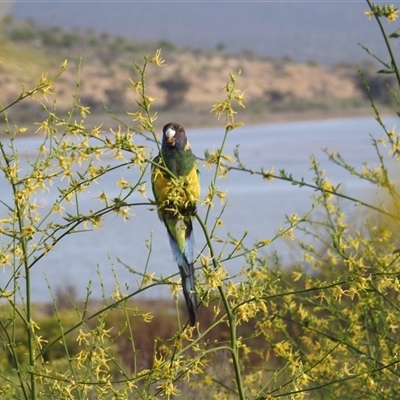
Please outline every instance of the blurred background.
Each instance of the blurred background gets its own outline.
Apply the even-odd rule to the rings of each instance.
[[[0,67],[0,80],[3,104],[10,102],[18,96],[22,83],[28,85],[37,82],[43,72],[57,73],[64,59],[69,60],[69,67],[57,84],[58,110],[68,110],[77,78],[77,65],[82,57],[80,97],[86,106],[90,106],[92,115],[104,112],[104,105],[121,114],[135,106],[135,92],[129,88],[129,79],[139,77],[132,64],[142,60],[144,54],[153,54],[160,48],[166,61],[166,68],[148,71],[148,94],[157,98],[155,107],[164,111],[173,111],[175,117],[187,125],[200,126],[215,124],[209,115],[210,105],[219,98],[230,73],[242,70],[241,87],[246,88],[246,108],[242,116],[246,122],[257,123],[281,119],[313,118],[328,115],[352,115],[369,110],[369,103],[356,66],[361,67],[377,100],[386,106],[393,100],[384,87],[393,77],[386,75],[376,75],[377,65],[359,44],[365,45],[382,58],[386,59],[384,43],[375,21],[369,21],[365,13],[368,8],[366,1],[334,2],[321,0],[317,2],[288,1],[236,2],[159,1],[155,2],[87,1],[66,2],[62,1],[2,2],[0,10],[2,16],[0,50],[3,63]],[[22,104],[11,111],[17,118],[29,120],[41,110],[30,109],[33,105]],[[191,110],[191,119],[185,120],[186,110]],[[395,30],[395,22],[388,28]]]
[[[155,2],[119,1],[36,1],[30,2],[18,1],[2,3],[2,13],[9,13],[17,19],[27,19],[42,24],[84,32],[90,30],[142,41],[169,41],[176,45],[202,49],[213,49],[217,48],[232,52],[241,52],[245,51],[267,57],[289,57],[302,62],[313,60],[329,65],[344,61],[355,61],[366,57],[356,43],[360,42],[370,45],[379,45],[379,37],[375,34],[377,27],[371,28],[363,12],[369,8],[365,1],[327,1],[321,0],[312,2],[300,1],[266,1],[260,2],[244,1],[236,2],[206,1],[159,1]]]

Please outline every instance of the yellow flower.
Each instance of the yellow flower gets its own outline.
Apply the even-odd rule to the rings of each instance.
[[[58,212],[62,215],[65,210],[65,208],[61,206],[62,205],[58,202],[55,202],[53,205],[52,210],[51,208],[51,213],[56,213]]]
[[[146,286],[151,283],[153,282],[155,273],[150,274],[148,273],[146,274],[144,274],[143,279],[143,285]]]
[[[206,282],[207,286],[211,289],[215,289],[223,285],[223,279],[227,276],[227,272],[224,267],[221,267],[216,270],[212,269],[204,269],[204,273],[206,278]]]
[[[211,259],[207,256],[203,255],[201,255],[200,261],[202,265],[202,267],[206,269],[209,268],[210,260]]]
[[[136,90],[137,94],[142,88],[142,82],[140,81],[134,81],[130,79],[128,80],[131,82],[132,86],[132,88]]]
[[[206,374],[203,380],[203,381],[206,386],[210,386],[212,385],[214,381],[213,377],[209,374]]]
[[[35,336],[35,338],[37,345],[39,349],[42,349],[43,347],[42,343],[48,343],[48,340],[42,338],[42,336]]]
[[[122,151],[119,149],[118,149],[115,154],[114,157],[115,160],[119,160],[120,159],[124,161],[125,163],[127,160],[123,155]]]
[[[240,319],[246,322],[253,318],[259,310],[257,305],[256,302],[249,302],[244,304],[243,304],[239,307],[238,308],[238,315]]]
[[[314,295],[314,299],[320,299],[320,303],[321,303],[325,300],[328,304],[329,303],[325,293],[323,290],[320,290],[319,294],[315,296]]]
[[[294,282],[297,282],[302,276],[302,272],[300,271],[293,271],[292,274],[292,278]]]
[[[87,114],[90,114],[90,107],[85,107],[81,105],[79,105],[78,108],[80,113],[83,118],[86,118]]]
[[[99,137],[99,133],[103,131],[101,131],[102,124],[100,124],[100,125],[93,128],[90,132],[91,135],[95,137]]]
[[[141,197],[145,197],[146,199],[146,187],[144,183],[138,190],[138,193],[139,191]]]
[[[140,110],[136,112],[127,112],[127,114],[134,117],[133,120],[134,121],[145,121],[146,119],[147,118],[142,115],[142,111]]]
[[[180,392],[173,384],[171,381],[166,381],[158,386],[158,388],[162,390],[165,397],[170,398],[170,396],[178,396]]]
[[[288,356],[290,356],[292,352],[292,348],[291,344],[287,341],[283,341],[276,343],[274,347],[274,353],[279,357],[288,358]]]
[[[351,287],[349,289],[344,291],[344,293],[345,295],[350,297],[352,301],[354,299],[355,295],[358,295],[358,292],[355,288]]]
[[[31,239],[36,231],[36,229],[33,225],[30,225],[23,227],[22,234],[23,237],[28,237],[26,238]]]
[[[151,104],[157,99],[149,96],[143,95],[143,103],[146,107],[151,105]]]
[[[106,206],[110,205],[109,204],[109,199],[107,195],[104,191],[102,191],[99,196],[98,199],[100,199],[100,200],[105,202]]]
[[[128,189],[130,186],[129,182],[127,181],[123,178],[120,179],[120,180],[116,182],[117,186],[119,186],[124,189]]]
[[[364,13],[366,16],[367,14],[368,20],[371,20],[374,15],[374,12],[370,10],[366,11]]]
[[[91,337],[91,333],[84,333],[81,328],[78,332],[78,336],[76,340],[77,340],[80,346],[82,343],[83,342],[89,345],[88,337]]]
[[[244,95],[245,94],[246,90],[241,93],[243,94],[238,94],[234,96],[239,105],[243,107],[244,108],[245,108],[244,103],[243,105]]]
[[[27,130],[28,129],[24,127],[22,128],[17,129],[15,133],[16,135],[18,134],[25,133]]]
[[[222,114],[226,114],[226,115],[231,117],[238,112],[234,111],[229,100],[225,100],[220,103],[212,105],[211,114],[213,111],[218,118],[219,119]]]
[[[331,197],[333,196],[330,192],[334,191],[333,185],[332,184],[328,178],[325,178],[320,185],[321,188],[323,192],[327,199],[333,198]]]
[[[221,202],[222,205],[223,203],[223,201],[227,195],[227,191],[223,192],[224,191],[217,190],[216,193],[215,193],[220,200]]]
[[[40,330],[40,326],[36,322],[32,320],[31,323],[31,327],[33,332],[35,332],[35,330]]]
[[[134,216],[134,214],[129,213],[130,209],[129,207],[126,207],[122,208],[118,207],[114,210],[116,214],[121,216],[125,222],[130,216]]]
[[[37,91],[47,100],[47,99],[46,95],[50,93],[51,94],[55,93],[54,92],[54,87],[53,89],[52,84],[53,82],[47,78],[47,74],[42,74],[42,76],[38,83],[37,87]]]
[[[203,202],[202,201],[201,205],[209,206],[213,207],[212,196],[213,195],[208,194],[205,198]]]
[[[11,299],[14,294],[15,293],[5,290],[1,290],[0,288],[0,298],[7,299]]]
[[[263,179],[268,180],[273,180],[274,178],[274,167],[271,167],[273,168],[269,171],[266,170],[262,168],[261,173],[262,171]]]
[[[396,20],[398,16],[399,10],[391,10],[387,17],[388,21],[391,22]]]
[[[396,20],[398,17],[399,9],[396,9],[392,7],[394,6],[390,6],[389,13],[387,14],[387,18],[389,23]]]
[[[95,216],[91,218],[90,217],[90,221],[92,225],[94,228],[98,228],[101,227],[101,216]]]
[[[141,316],[143,320],[146,323],[150,323],[152,321],[153,317],[154,316],[150,313],[145,313]]]
[[[258,242],[260,243],[257,243],[261,246],[266,246],[270,244],[271,243],[271,239],[264,239]]]
[[[150,60],[150,62],[156,64],[158,66],[166,66],[162,64],[166,63],[164,62],[166,61],[161,58],[161,49],[158,49],[156,52],[155,56]]]

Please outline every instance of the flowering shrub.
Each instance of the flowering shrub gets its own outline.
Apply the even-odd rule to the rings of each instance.
[[[236,119],[237,107],[244,107],[246,93],[236,88],[240,74],[232,74],[225,88],[225,98],[211,109],[226,124],[217,150],[206,152],[203,163],[214,172],[202,201],[205,218],[196,215],[197,225],[207,244],[197,259],[197,291],[204,313],[200,323],[194,327],[181,323],[178,312],[175,319],[157,314],[142,301],[135,302],[135,296],[160,285],[169,285],[175,302],[180,289],[175,276],[158,277],[151,271],[131,271],[139,277],[138,288],[125,295],[118,285],[112,295],[100,305],[91,303],[90,290],[81,304],[71,299],[71,308],[64,310],[54,296],[54,314],[50,316],[33,303],[31,279],[43,256],[58,249],[54,246],[72,232],[99,228],[106,214],[114,214],[123,221],[134,207],[154,206],[153,201],[131,202],[131,195],[136,192],[144,196],[147,192],[141,178],[152,165],[152,148],[160,148],[153,124],[158,116],[150,109],[154,100],[146,92],[145,72],[149,68],[161,68],[165,63],[159,51],[153,57],[145,56],[142,65],[135,64],[138,79],[130,81],[138,96],[137,109],[129,113],[136,125],[132,127],[121,124],[121,128],[105,135],[100,126],[86,127],[86,118],[90,110],[81,103],[77,86],[72,107],[66,118],[57,114],[55,89],[58,76],[53,79],[44,76],[33,90],[24,90],[16,101],[0,110],[7,125],[0,144],[0,168],[11,192],[2,198],[0,264],[11,278],[0,287],[0,377],[0,394],[3,399],[69,399],[184,398],[296,399],[397,398],[400,355],[399,329],[400,311],[400,246],[399,239],[400,205],[398,188],[384,162],[383,151],[389,151],[394,160],[400,161],[400,136],[394,129],[387,128],[372,98],[376,118],[383,130],[383,137],[372,141],[380,165],[375,168],[365,164],[361,171],[352,166],[337,152],[327,153],[330,160],[385,192],[388,200],[377,205],[351,197],[332,184],[313,156],[311,162],[315,177],[312,183],[284,171],[255,170],[241,162],[238,148],[231,154],[226,153],[225,144],[229,133],[242,125]],[[216,237],[215,231],[223,222],[229,194],[219,189],[217,178],[237,173],[253,174],[262,179],[279,179],[301,187],[315,189],[314,203],[322,213],[317,214],[313,208],[304,216],[290,215],[285,227],[274,237],[261,240],[248,248],[241,239]],[[22,168],[16,138],[27,134],[32,127],[11,126],[6,111],[20,101],[38,102],[47,115],[31,133],[43,137],[38,153]],[[99,196],[99,206],[89,210],[80,207],[80,197],[99,179],[115,169],[138,168],[140,177],[134,183],[122,178],[118,180],[119,194],[113,198],[103,191]],[[399,37],[396,33],[386,35],[382,19],[395,20],[399,9],[392,6],[372,5],[367,15],[376,18],[384,36],[391,61],[383,64],[384,72],[396,74],[399,87],[390,89],[395,97],[400,85],[400,76],[390,43]],[[282,267],[278,256],[265,258],[259,252],[282,236],[288,236],[300,246],[296,265]],[[47,213],[42,213],[34,199],[38,193],[52,190],[55,183],[60,194]],[[371,213],[362,224],[346,214],[343,202],[354,202]],[[229,276],[227,265],[240,257],[244,266],[237,276]],[[151,146],[138,144],[136,137],[150,139]],[[213,203],[222,202],[222,211],[214,211]],[[108,157],[117,161],[111,166],[104,162]],[[224,252],[216,252],[216,243],[223,245]]]

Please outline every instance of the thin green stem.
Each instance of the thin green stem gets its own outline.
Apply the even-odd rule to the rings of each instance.
[[[389,53],[393,71],[395,73],[398,85],[400,88],[400,72],[397,65],[397,61],[395,56],[394,55],[391,44],[390,45],[390,40],[386,33],[379,16],[375,15],[375,18],[379,26],[381,33],[386,45],[387,49]],[[371,10],[372,11],[373,11],[373,7],[370,0],[366,0]]]
[[[236,383],[239,396],[240,400],[245,400],[244,390],[242,382],[240,365],[239,360],[239,350],[237,342],[236,331],[236,314],[233,313],[228,301],[228,300],[222,287],[220,285],[218,289],[227,314],[230,335],[230,339],[232,359],[234,367],[236,378]],[[212,243],[208,233],[207,227],[197,213],[196,218],[199,223],[201,227],[209,248],[210,254],[214,269],[218,270],[218,263],[216,259]]]
[[[24,229],[23,212],[20,207],[16,195],[16,188],[13,184],[13,188],[15,199],[15,207],[18,221],[20,237],[19,242],[21,246],[25,276],[26,316],[26,326],[28,342],[29,368],[31,391],[32,400],[37,399],[37,394],[36,377],[34,373],[36,368],[35,358],[34,327],[32,316],[31,284],[31,279],[28,256],[29,258],[28,241]]]
[[[17,99],[13,101],[6,106],[1,109],[0,110],[0,114],[4,113],[7,110],[11,108],[23,100],[46,88],[50,86],[64,71],[67,68],[63,66],[62,70],[53,78],[49,81],[44,84],[36,86],[34,89],[28,91],[24,91],[19,95]]]

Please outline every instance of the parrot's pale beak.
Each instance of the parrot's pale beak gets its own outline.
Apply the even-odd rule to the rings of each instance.
[[[165,133],[166,139],[167,144],[171,146],[175,146],[175,137],[176,131],[171,127],[169,127],[166,131]]]

